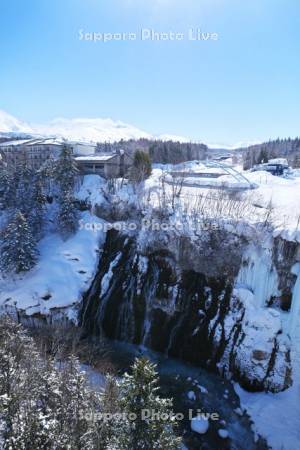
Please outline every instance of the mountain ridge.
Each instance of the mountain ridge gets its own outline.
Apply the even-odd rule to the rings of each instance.
[[[174,140],[181,142],[188,142],[191,140],[184,137],[167,134],[159,136],[154,136],[132,125],[126,123],[119,120],[115,121],[109,118],[75,118],[71,119],[63,118],[57,118],[45,124],[32,124],[21,120],[0,109],[0,136],[6,135],[11,136],[26,135],[50,137],[56,137],[86,142],[116,142],[122,140],[141,139],[139,138],[151,139]]]

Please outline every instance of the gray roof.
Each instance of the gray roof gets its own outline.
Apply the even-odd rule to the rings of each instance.
[[[95,155],[85,156],[80,156],[75,158],[76,161],[87,162],[103,162],[111,160],[118,156],[117,154],[106,154],[104,155],[99,155],[93,156]]]
[[[81,146],[96,147],[96,145],[95,144],[76,141],[65,141],[62,139],[57,138],[53,137],[54,138],[39,138],[21,139],[19,140],[15,139],[13,140],[0,143],[0,147],[15,146],[19,146],[23,145],[27,146],[38,145],[61,145],[64,143],[73,145],[75,144]]]

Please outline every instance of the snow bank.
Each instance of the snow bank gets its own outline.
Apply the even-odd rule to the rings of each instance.
[[[275,394],[269,393],[250,393],[244,390],[236,383],[235,388],[236,393],[239,395],[241,403],[254,422],[256,431],[267,439],[269,445],[275,450],[298,450],[300,439],[300,391],[299,380],[296,385],[283,392]]]
[[[300,176],[295,170],[290,178],[274,176],[266,171],[259,171],[257,172],[247,173],[247,176],[250,181],[257,184],[259,188],[255,191],[256,197],[256,203],[266,209],[270,204],[272,207],[272,222],[276,228],[275,233],[276,236],[281,235],[287,240],[292,240],[300,242],[300,226],[299,222],[300,212]]]

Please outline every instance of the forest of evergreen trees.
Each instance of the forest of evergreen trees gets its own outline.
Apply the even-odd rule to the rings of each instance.
[[[189,143],[183,143],[172,141],[153,140],[143,139],[137,140],[121,141],[114,143],[97,143],[97,151],[101,153],[104,152],[110,153],[119,150],[124,150],[128,153],[133,155],[135,151],[140,150],[149,153],[152,163],[164,163],[175,164],[187,161],[194,160],[205,159],[208,153],[208,148],[205,144]]]
[[[78,171],[72,155],[72,150],[65,144],[57,161],[50,159],[37,171],[32,169],[26,164],[19,164],[13,168],[1,163],[0,178],[0,208],[5,211],[6,223],[1,233],[1,244],[0,248],[2,272],[20,272],[30,270],[36,263],[38,258],[37,243],[43,235],[47,217],[47,213],[51,203],[56,213],[54,218],[56,229],[64,238],[76,231],[78,221],[76,205],[74,199],[74,189]]]
[[[291,166],[294,168],[300,168],[300,138],[293,139],[289,138],[287,139],[279,139],[251,146],[245,149],[240,149],[243,155],[243,165],[245,170],[248,170],[256,164],[267,162],[269,159],[281,157],[282,158],[286,158]]]
[[[2,316],[0,320],[0,448],[4,450],[150,450],[175,450],[181,447],[181,440],[175,435],[176,422],[172,409],[172,400],[159,397],[159,382],[155,366],[146,359],[136,359],[131,371],[118,380],[110,375],[106,377],[105,386],[97,390],[91,388],[85,375],[80,369],[80,361],[71,354],[62,359],[41,351],[40,345],[21,326],[8,317]],[[146,418],[143,411],[151,411],[151,417]]]

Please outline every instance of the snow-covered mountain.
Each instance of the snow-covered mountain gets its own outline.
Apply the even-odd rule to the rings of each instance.
[[[57,137],[80,141],[109,142],[118,141],[122,139],[126,140],[143,138],[169,140],[174,140],[182,142],[188,142],[188,138],[166,134],[161,136],[154,136],[129,124],[119,121],[115,121],[108,118],[77,118],[71,119],[63,118],[59,118],[44,124],[29,124],[24,122],[1,110],[0,111],[0,135],[13,133],[15,135],[27,133],[32,135]]]
[[[110,119],[105,119],[97,118],[93,119],[87,118],[77,118],[73,119],[59,118],[44,124],[29,124],[22,121],[5,112],[0,110],[0,134],[6,134],[10,133],[17,134],[21,134],[28,133],[33,135],[46,136],[53,136],[65,138],[70,140],[89,141],[99,142],[110,141],[114,141],[122,139],[127,140],[127,139],[150,138],[151,135],[135,127],[119,121],[114,121]]]
[[[149,134],[135,127],[120,121],[114,121],[108,118],[107,119],[97,118],[93,119],[87,118],[80,118],[70,119],[60,118],[52,121],[48,124],[44,125],[34,125],[33,127],[36,133],[49,136],[52,135],[72,140],[102,142],[107,141],[111,142],[114,141],[143,138],[147,138],[151,137]]]
[[[0,132],[1,134],[12,133],[21,133],[19,134],[28,133],[32,133],[33,131],[29,124],[20,120],[9,114],[4,111],[0,110]]]

